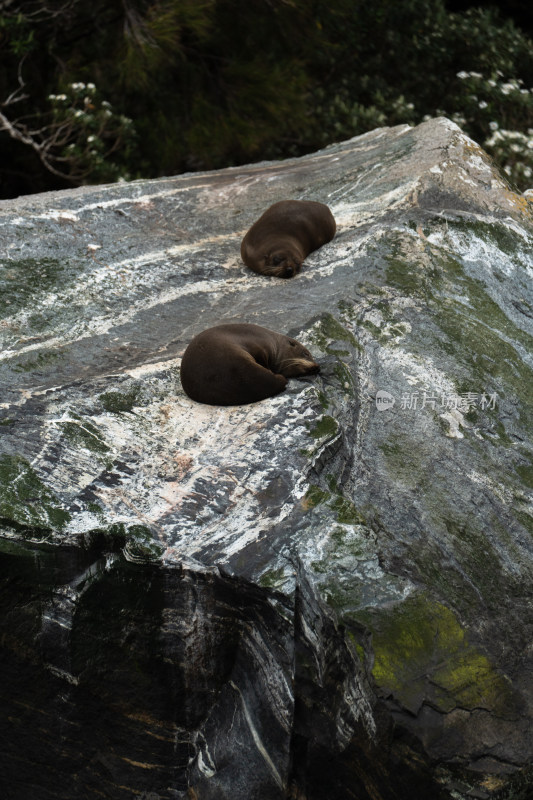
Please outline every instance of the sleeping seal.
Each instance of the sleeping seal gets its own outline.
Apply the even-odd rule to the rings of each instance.
[[[254,324],[221,324],[205,330],[192,339],[183,356],[180,375],[183,388],[189,397],[198,402],[215,405],[237,405],[251,403],[276,395],[286,388],[287,378],[318,373],[319,366],[305,347],[292,338]]]
[[[306,256],[332,239],[336,231],[336,222],[329,208],[320,202],[301,200],[287,200],[278,202],[269,207],[247,232],[241,243],[241,258],[250,269],[261,274],[283,278],[290,278],[298,273]]]

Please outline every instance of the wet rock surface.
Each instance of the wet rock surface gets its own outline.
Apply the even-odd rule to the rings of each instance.
[[[442,798],[528,796],[533,745],[531,468],[532,216],[527,199],[512,192],[485,154],[453,124],[441,118],[418,126],[380,129],[297,160],[36,196],[0,203],[2,346],[0,365],[0,497],[2,581],[1,788],[7,798],[309,798]],[[227,409],[196,404],[183,393],[179,378],[180,359],[190,339],[204,328],[229,321],[255,323],[291,335],[306,345],[321,364],[320,376],[290,382],[286,392],[260,403]],[[252,274],[239,259],[240,238],[266,207],[285,198],[318,200],[331,207],[338,225],[334,240],[309,256],[299,276],[287,281]]]

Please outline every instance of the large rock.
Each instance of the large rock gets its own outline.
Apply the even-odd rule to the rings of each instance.
[[[532,216],[526,199],[512,192],[485,154],[451,122],[441,118],[418,126],[377,130],[303,158],[206,173],[28,197],[0,203],[2,308],[0,506],[2,575],[1,790],[9,800],[90,798],[302,799],[311,800],[490,797],[500,790],[526,799],[533,750],[531,448]],[[323,367],[316,379],[292,380],[285,394],[251,406],[220,408],[195,404],[184,395],[179,380],[180,357],[193,334],[222,321],[254,322],[297,337],[309,347]],[[239,260],[243,233],[268,205],[283,198],[317,199],[330,205],[338,223],[336,239],[309,257],[300,276],[288,281],[254,275]]]

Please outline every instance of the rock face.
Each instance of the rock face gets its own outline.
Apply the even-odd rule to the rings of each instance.
[[[436,119],[418,126],[377,130],[303,158],[206,173],[33,196],[0,203],[2,350],[0,365],[0,557],[2,562],[0,772],[1,797],[17,800],[99,798],[275,800],[397,800],[401,798],[530,797],[533,747],[533,577],[531,429],[532,217],[527,199],[512,192],[481,149],[446,119]],[[228,321],[256,323],[300,339],[321,363],[320,376],[290,382],[287,392],[259,404],[222,408],[195,404],[180,389],[179,360],[191,338],[205,328]],[[330,206],[338,223],[334,240],[308,257],[300,275],[290,281],[263,277],[246,270],[239,257],[240,238],[265,208],[283,198],[319,200]]]

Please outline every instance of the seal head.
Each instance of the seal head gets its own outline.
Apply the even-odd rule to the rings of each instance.
[[[255,402],[278,394],[286,388],[287,378],[316,374],[320,369],[309,351],[297,340],[254,324],[234,323],[220,325],[205,330],[194,338],[187,347],[182,360],[180,375],[183,388],[190,398],[199,402],[215,405],[237,405]]]
[[[299,273],[307,255],[332,239],[336,230],[336,223],[330,210],[326,205],[313,201],[301,201],[290,200],[278,202],[269,207],[252,226],[243,239],[241,245],[241,256],[245,264],[254,271],[264,275],[286,278],[292,277]]]

